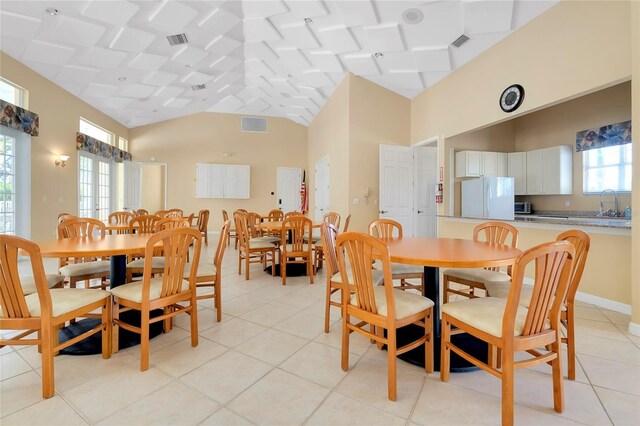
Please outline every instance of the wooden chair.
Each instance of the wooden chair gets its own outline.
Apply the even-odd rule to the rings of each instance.
[[[154,232],[159,232],[168,229],[186,227],[190,226],[187,220],[181,217],[180,218],[176,217],[166,217],[157,221],[154,225]]]
[[[157,216],[161,218],[164,218],[168,211],[169,210],[159,210],[154,213],[154,216]]]
[[[273,222],[275,222],[282,221],[284,217],[284,212],[280,209],[273,209],[269,211],[268,216],[268,221]]]
[[[240,213],[234,213],[234,218],[236,226],[236,231],[239,239],[238,262],[238,274],[241,275],[242,263],[245,262],[245,277],[248,281],[250,277],[250,263],[261,263],[264,269],[269,258],[269,254],[272,264],[272,276],[275,276],[276,246],[271,243],[259,241],[251,241],[249,235],[246,214]]]
[[[14,236],[0,235],[0,321],[0,330],[26,330],[7,339],[0,337],[0,348],[9,345],[38,345],[41,351],[42,363],[42,398],[51,398],[55,393],[54,366],[54,356],[57,352],[90,336],[102,332],[102,357],[106,359],[111,357],[111,337],[112,333],[111,306],[111,296],[109,292],[101,290],[71,289],[49,289],[38,244]],[[66,322],[76,318],[85,316],[101,317],[100,323],[90,330],[64,343],[59,343],[59,330]],[[26,255],[30,257],[31,265],[36,292],[28,295],[23,291],[24,285],[18,273],[18,255]],[[36,338],[24,339],[36,331]],[[96,315],[89,314],[99,308],[101,313]]]
[[[392,279],[400,279],[400,285],[396,287],[403,290],[414,289],[424,294],[424,268],[420,266],[397,263],[391,263],[392,275]],[[395,237],[402,238],[403,234],[402,229],[402,225],[396,221],[388,219],[378,219],[371,222],[369,226],[369,235],[380,238],[386,238]],[[405,281],[412,278],[420,279],[420,284],[418,285]],[[380,269],[380,261],[374,264],[375,269]]]
[[[230,245],[230,242],[233,237],[234,240],[234,246],[237,251],[238,244],[238,240],[237,233],[235,227],[230,227],[228,234],[227,241],[227,246]],[[226,210],[222,210],[223,219],[223,223],[229,221],[229,217],[228,214]]]
[[[480,289],[485,290],[485,283],[490,282],[501,281],[507,283],[511,278],[511,267],[507,268],[507,272],[501,272],[499,267],[491,268],[461,268],[447,269],[443,271],[443,303],[448,303],[449,299],[449,294],[455,294],[470,298],[476,298],[475,289]],[[495,244],[506,244],[507,240],[510,236],[512,248],[517,246],[518,232],[516,228],[507,223],[495,221],[483,223],[475,227],[473,233],[473,241],[481,241],[481,235],[484,235],[484,241]],[[462,289],[455,289],[450,286],[451,281],[452,282],[468,286],[468,288]]]
[[[134,216],[142,216],[149,215],[149,212],[145,209],[140,208],[142,209],[138,209],[134,212]]]
[[[154,215],[135,216],[129,223],[129,234],[138,233],[153,233],[155,230],[155,225],[161,218],[161,217]]]
[[[142,281],[122,285],[112,289],[114,312],[114,350],[118,351],[118,337],[119,327],[141,335],[141,353],[140,368],[142,372],[149,368],[149,324],[164,320],[165,333],[170,326],[170,319],[179,314],[186,313],[190,315],[191,346],[198,346],[198,334],[196,292],[196,275],[201,247],[201,234],[191,227],[181,227],[165,230],[151,236],[147,243],[145,251],[145,265]],[[162,243],[165,268],[161,277],[152,278],[154,244]],[[122,321],[119,317],[120,313],[129,310],[140,311],[141,319],[139,327]],[[194,247],[194,256],[188,281],[184,280],[186,256],[192,243]],[[150,310],[163,309],[164,314],[151,319]]]
[[[107,288],[106,280],[110,274],[110,261],[98,260],[92,257],[86,258],[60,258],[59,265],[59,273],[64,276],[69,283],[70,288],[75,288],[77,282],[85,281],[85,287],[89,288],[90,279],[101,279],[101,288]],[[58,239],[69,238],[104,238],[105,234],[105,227],[104,223],[96,219],[88,218],[72,218],[64,221],[58,225]]]
[[[189,225],[189,226],[193,226],[193,221],[195,217],[195,213],[191,213],[186,219]]]
[[[203,263],[198,263],[196,274],[196,287],[213,287],[213,293],[205,293],[197,295],[197,300],[214,298],[214,307],[216,311],[216,319],[219,323],[222,317],[221,298],[222,262],[225,251],[225,243],[228,237],[230,222],[226,220],[221,230],[217,247],[213,259],[213,264]],[[187,279],[191,271],[192,264],[188,262],[185,266],[185,279]]]
[[[253,212],[249,212],[246,216],[248,229],[251,241],[256,241],[267,242],[272,244],[280,242],[281,238],[279,230],[277,236],[273,236],[267,235],[262,232],[258,226],[262,221],[262,217],[257,213]]]
[[[301,263],[307,265],[307,272],[311,285],[314,281],[314,273],[312,251],[312,245],[310,242],[312,230],[312,221],[308,218],[302,215],[295,215],[285,218],[282,224],[282,236],[280,248],[280,268],[282,280],[282,284],[286,285],[286,274],[287,264],[292,263]],[[292,241],[288,244],[286,238],[287,231],[290,235]]]
[[[314,266],[315,270],[322,268],[323,256],[323,242],[322,238],[313,238],[314,244]],[[322,220],[323,223],[329,223],[334,225],[339,230],[341,218],[339,214],[335,212],[329,212],[324,214]]]
[[[209,210],[200,210],[198,213],[197,227],[201,234],[204,239],[205,245],[209,246],[208,245],[208,223],[210,214]]]
[[[146,234],[156,232],[156,225],[159,221],[164,220],[157,216],[153,215],[142,216],[134,217],[129,224],[129,234],[137,233]],[[144,270],[144,257],[138,256],[130,256],[126,268],[126,281],[130,283],[133,279],[133,274],[142,274]],[[162,249],[156,249],[154,258],[155,266],[153,269],[153,273],[161,273],[164,269],[163,259],[161,261]]]
[[[561,311],[561,322],[566,330],[566,338],[562,337],[562,343],[567,344],[568,366],[568,380],[575,380],[575,361],[576,357],[575,344],[575,296],[581,280],[590,247],[590,237],[584,232],[580,230],[569,230],[557,236],[556,241],[569,241],[573,246],[576,252],[570,277],[570,282]],[[493,297],[498,297],[504,299],[508,298],[511,283],[499,282],[486,282],[487,295]],[[533,286],[523,286],[520,295],[520,304],[528,308],[533,291]]]
[[[300,212],[296,211],[292,211],[284,213],[283,218],[283,220],[285,220],[290,217],[295,216],[300,216],[304,215]]]
[[[388,400],[396,401],[397,396],[396,371],[396,356],[424,345],[425,357],[425,369],[428,373],[433,372],[433,302],[429,299],[417,294],[394,289],[388,249],[383,242],[369,235],[352,232],[347,232],[337,237],[337,249],[339,265],[343,285],[342,292],[343,315],[342,338],[342,369],[348,372],[349,362],[349,336],[351,332],[356,331],[381,344],[386,344],[388,353]],[[424,328],[424,334],[416,340],[401,347],[397,347],[396,333],[397,329],[412,324]],[[374,286],[375,279],[370,267],[375,259],[381,260],[384,285]],[[364,329],[368,324],[372,330],[377,328],[377,334]],[[352,316],[362,321],[356,324],[351,323]],[[352,270],[351,281],[347,271]]]
[[[448,381],[450,366],[450,350],[468,361],[502,380],[502,425],[514,424],[514,374],[516,369],[550,362],[552,369],[554,410],[559,413],[564,411],[560,349],[560,312],[568,286],[575,250],[568,241],[541,244],[522,253],[516,260],[513,270],[513,283],[507,300],[493,297],[475,298],[447,303],[442,306],[441,381]],[[496,361],[491,356],[488,364],[463,351],[451,342],[451,334],[467,333],[488,343],[491,348],[497,348],[501,353],[501,369],[496,368]],[[533,262],[535,274],[533,290],[528,310],[519,304],[521,290],[526,266]],[[526,352],[534,357],[515,361],[515,352]],[[541,348],[548,348],[544,353]]]
[[[182,209],[174,208],[175,209],[170,209],[165,213],[165,217],[183,218],[184,214],[183,210]]]
[[[344,224],[343,233],[348,232],[348,230],[350,223],[351,218],[351,214],[349,214],[346,218]]]
[[[123,211],[119,211],[121,212],[116,212],[109,214],[107,222],[111,225],[128,225],[128,224],[134,216],[134,214],[129,212]],[[124,229],[122,230],[117,230],[116,233],[119,234],[124,234],[128,232],[128,229]]]

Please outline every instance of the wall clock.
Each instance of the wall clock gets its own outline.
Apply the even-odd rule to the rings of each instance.
[[[521,85],[517,84],[513,84],[504,90],[500,97],[499,102],[501,109],[505,112],[509,113],[514,111],[522,104],[524,97],[525,93],[524,89]]]

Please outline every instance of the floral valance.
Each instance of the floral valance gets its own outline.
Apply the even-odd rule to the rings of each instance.
[[[583,151],[611,146],[631,143],[631,121],[628,121],[620,123],[607,125],[597,128],[581,131],[576,134],[576,152]]]
[[[79,132],[77,132],[76,139],[76,144],[77,150],[80,150],[104,157],[104,158],[111,159],[118,163],[125,161],[132,161],[132,154],[106,143]]]
[[[31,135],[32,136],[39,136],[39,116],[35,113],[0,99],[0,107],[1,111],[0,124],[12,128],[16,129]]]

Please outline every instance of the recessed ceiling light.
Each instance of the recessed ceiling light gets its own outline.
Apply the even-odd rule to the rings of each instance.
[[[126,81],[126,77],[122,76],[118,78],[118,81]]]
[[[375,54],[374,52],[374,56],[379,59],[384,57],[384,56],[383,52],[376,52]]]
[[[402,13],[402,18],[406,23],[414,25],[419,23],[422,22],[423,18],[423,13],[420,9],[414,8],[409,8]]]
[[[50,15],[53,16],[57,15],[60,11],[59,9],[49,7],[45,9],[45,12]]]
[[[310,24],[314,22],[313,21],[311,18],[307,17],[308,18],[304,18],[304,21],[306,24]]]

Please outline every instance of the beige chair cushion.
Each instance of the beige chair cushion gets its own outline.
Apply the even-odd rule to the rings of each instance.
[[[459,301],[448,303],[442,305],[442,312],[491,335],[499,338],[502,337],[502,325],[504,313],[506,306],[506,300],[494,297],[484,297]],[[514,327],[514,336],[521,336],[528,311],[528,309],[522,306],[518,306]]]
[[[142,303],[142,281],[135,282],[119,286],[111,289],[110,292],[116,297],[139,303]],[[163,277],[151,278],[150,289],[150,300],[160,299],[162,290]],[[181,291],[185,291],[189,290],[189,282],[184,279]]]
[[[249,248],[252,249],[267,249],[265,248],[271,249],[275,248],[274,243],[272,242],[257,240],[253,240],[253,239],[249,241]]]
[[[293,250],[293,245],[291,244],[286,244],[286,249],[287,253],[292,252]],[[303,244],[302,247],[303,247],[302,250],[303,252],[307,252],[311,249],[310,248],[308,244]],[[282,250],[283,252],[285,247],[281,245],[280,248],[281,252]]]
[[[507,282],[511,280],[511,278],[506,272],[488,270],[481,268],[455,268],[443,271],[443,275],[447,275],[453,277],[484,284],[486,288],[486,282]]]
[[[165,258],[162,256],[154,256],[152,260],[152,269],[163,269],[165,265]],[[131,268],[142,269],[144,268],[145,259],[143,258],[132,261],[127,264],[127,268]]]
[[[384,276],[382,271],[376,270],[372,270],[372,277],[373,285],[377,286],[382,284],[384,280]],[[331,281],[335,283],[342,284],[342,277],[339,271],[331,277]],[[347,269],[347,276],[350,284],[354,283],[352,271],[351,269]]]
[[[63,276],[72,277],[87,275],[106,272],[110,272],[110,261],[91,261],[87,262],[71,264],[66,265],[60,268],[59,271]]]
[[[391,262],[392,273],[393,275],[400,274],[420,274],[424,273],[424,266],[406,264],[400,263]],[[374,268],[378,270],[382,270],[382,263],[379,259],[374,262]]]
[[[398,289],[393,289],[394,294],[396,314],[394,319],[398,320],[410,316],[434,306],[434,302],[427,298],[417,294],[403,291]],[[385,286],[376,286],[373,288],[375,297],[377,311],[379,315],[386,316],[387,314],[387,303],[385,290]],[[351,305],[357,306],[357,294],[352,294],[350,302]]]
[[[24,295],[32,294],[38,292],[35,284],[35,280],[33,276],[25,276],[20,278],[21,284]],[[46,276],[48,287],[52,288],[60,284],[64,281],[64,276],[57,274],[47,274]]]
[[[197,278],[216,275],[216,269],[215,265],[204,263],[206,264],[199,263],[198,266],[196,276]],[[192,263],[185,263],[184,279],[188,279],[191,271]]]
[[[110,296],[108,291],[93,289],[86,289],[67,288],[63,289],[54,289],[50,290],[51,301],[52,305],[52,317],[60,316],[93,303],[101,300]],[[41,315],[39,299],[36,292],[25,297],[26,302],[29,310],[29,314],[34,317],[38,317]],[[0,306],[0,316],[2,316],[2,309]]]
[[[484,284],[489,296],[503,299],[507,299],[509,294],[511,282],[488,282]],[[522,285],[519,302],[519,305],[529,308],[530,302],[533,292],[533,285]],[[567,307],[564,304],[561,308],[562,311],[566,311]]]
[[[271,236],[262,236],[260,237],[256,237],[250,238],[249,242],[251,246],[254,246],[254,242],[264,242],[269,243],[272,245],[281,241],[281,237]]]

